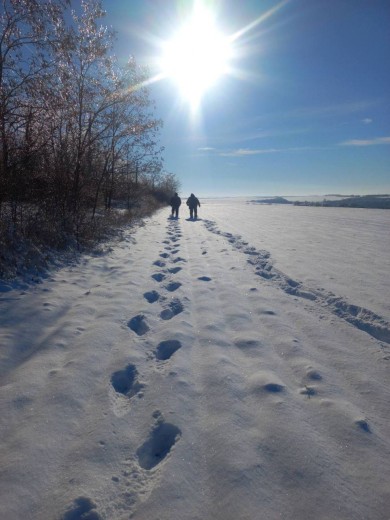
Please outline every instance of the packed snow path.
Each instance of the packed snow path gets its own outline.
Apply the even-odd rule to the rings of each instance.
[[[224,220],[173,220],[163,210],[105,255],[85,258],[81,264],[62,270],[35,287],[1,293],[0,309],[1,341],[0,389],[1,423],[0,518],[7,520],[148,519],[213,520],[294,519],[383,520],[390,510],[389,363],[390,327],[387,318],[326,288],[316,289],[275,267],[271,251],[261,250],[225,227]]]

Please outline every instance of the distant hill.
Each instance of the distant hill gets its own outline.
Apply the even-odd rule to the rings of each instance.
[[[345,198],[338,200],[325,200],[319,205],[327,207],[341,207],[360,208],[383,209],[390,209],[390,196],[384,195],[366,195],[364,196],[354,196]],[[294,204],[300,205],[299,202]],[[308,203],[308,205],[314,205],[309,203]]]
[[[282,197],[277,197],[279,196],[275,197],[271,197],[262,199],[248,201],[251,203],[264,204],[292,204],[294,203]]]
[[[321,201],[314,202],[305,200],[292,202],[283,197],[272,197],[248,201],[251,203],[262,204],[293,204],[297,206],[345,207],[356,208],[386,209],[390,209],[390,195],[370,195],[358,196],[354,195],[336,200],[327,200],[326,197]]]

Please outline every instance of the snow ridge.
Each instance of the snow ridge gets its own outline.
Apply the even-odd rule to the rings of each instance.
[[[324,289],[315,289],[307,287],[302,283],[293,279],[278,269],[274,267],[271,255],[267,250],[258,250],[243,240],[241,236],[226,232],[220,230],[214,221],[205,220],[204,225],[209,231],[215,234],[226,238],[233,248],[249,256],[247,262],[254,267],[255,274],[275,284],[287,294],[314,301],[319,305],[326,308],[338,317],[346,321],[355,327],[365,332],[380,341],[390,344],[390,324],[382,317],[372,311],[360,306],[351,304],[342,298]]]

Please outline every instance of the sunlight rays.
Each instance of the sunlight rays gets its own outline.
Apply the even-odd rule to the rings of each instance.
[[[274,7],[270,9],[255,20],[235,33],[230,37],[231,41],[235,41],[241,38],[245,34],[251,31],[269,18],[288,3],[291,0],[283,0]]]
[[[190,10],[184,13],[182,9],[179,18],[174,23],[171,19],[172,28],[171,37],[163,39],[150,31],[134,28],[133,32],[158,51],[154,56],[149,58],[149,62],[154,73],[151,77],[136,86],[135,89],[156,84],[162,81],[170,81],[178,90],[177,105],[187,105],[193,117],[197,119],[201,116],[200,109],[202,101],[206,94],[217,86],[224,77],[231,77],[243,82],[258,83],[265,79],[259,70],[249,70],[242,66],[242,62],[250,54],[259,52],[258,45],[251,47],[250,41],[257,38],[255,29],[259,27],[291,1],[283,0],[240,29],[230,35],[224,33],[218,24],[219,15],[216,9],[210,9],[210,3],[205,0],[193,0]]]
[[[181,101],[188,104],[193,115],[197,113],[203,97],[225,76],[231,76],[243,81],[258,81],[262,79],[260,74],[255,74],[235,64],[249,52],[243,41],[243,37],[249,35],[254,29],[262,24],[288,3],[291,0],[283,0],[250,23],[231,35],[225,35],[218,26],[217,19],[217,12],[209,8],[204,0],[194,0],[191,12],[181,20],[171,38],[157,43],[161,54],[155,63],[159,71],[149,82],[154,83],[163,80],[170,80],[177,88],[180,95]]]

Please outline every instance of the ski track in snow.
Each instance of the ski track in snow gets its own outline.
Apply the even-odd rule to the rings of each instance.
[[[0,453],[6,462],[1,471],[0,517],[5,520],[20,518],[58,520],[175,519],[339,519],[380,520],[390,502],[387,486],[390,470],[384,461],[389,455],[386,408],[389,389],[370,376],[390,341],[390,326],[383,318],[368,310],[349,303],[326,290],[312,290],[274,268],[270,252],[255,249],[242,238],[222,230],[210,219],[191,222],[167,219],[162,212],[140,231],[141,238],[118,246],[109,258],[90,259],[88,264],[52,278],[61,288],[51,299],[49,282],[36,289],[36,299],[43,306],[35,309],[29,319],[44,320],[41,336],[31,339],[39,326],[21,327],[29,311],[21,305],[19,319],[3,318],[19,331],[15,336],[8,326],[2,338],[13,346],[1,358],[0,400],[9,414],[0,431],[5,447]],[[367,374],[360,374],[360,365],[337,345],[355,341],[357,353],[368,360]],[[367,464],[374,466],[372,486],[367,484]],[[275,288],[297,298],[279,300]],[[361,332],[369,333],[368,347]],[[98,275],[100,283],[89,285]],[[371,409],[373,394],[377,409]],[[312,337],[313,322],[318,328]],[[132,312],[125,311],[126,300]],[[223,247],[226,239],[232,248]]]

